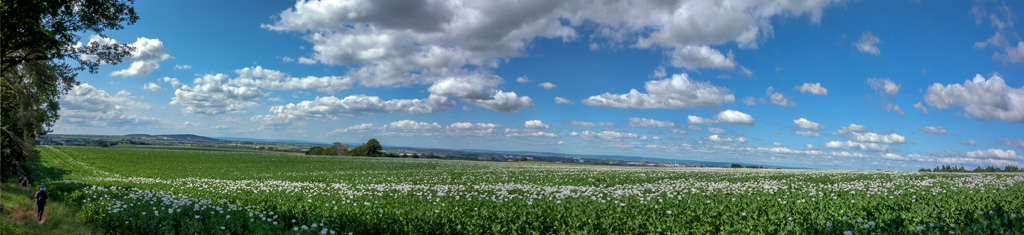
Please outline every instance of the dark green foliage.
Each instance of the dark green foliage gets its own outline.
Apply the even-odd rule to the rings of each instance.
[[[135,23],[139,19],[131,5],[134,1],[104,0],[74,1],[70,0],[6,0],[1,2],[0,31],[0,68],[2,101],[0,142],[2,142],[2,167],[0,179],[5,179],[24,168],[23,163],[26,157],[35,155],[32,145],[33,140],[47,133],[58,118],[59,98],[79,83],[75,80],[78,71],[87,70],[94,74],[101,64],[117,64],[134,49],[129,45],[104,45],[93,43],[79,47],[69,46],[78,43],[82,34],[92,33],[102,36],[104,30],[118,30]],[[83,54],[95,55],[92,60],[82,59]]]
[[[959,167],[947,165],[944,165],[940,167],[936,167],[933,169],[921,168],[918,172],[1024,172],[1024,170],[1016,166],[1010,165],[1005,166],[1003,169],[997,168],[998,167],[988,166],[983,168],[979,166],[972,170],[967,170],[962,166]]]
[[[735,163],[730,166],[732,168],[742,168],[744,167],[740,164],[735,164]]]

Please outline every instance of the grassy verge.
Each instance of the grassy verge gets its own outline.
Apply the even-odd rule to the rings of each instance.
[[[13,183],[4,183],[0,188],[0,201],[2,201],[2,212],[0,212],[0,234],[92,234],[93,228],[78,219],[78,215],[77,211],[61,202],[54,200],[50,200],[46,206],[42,222],[37,220],[36,209],[32,195],[35,192],[33,187],[23,191],[20,186]]]

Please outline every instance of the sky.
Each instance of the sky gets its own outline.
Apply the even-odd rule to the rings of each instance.
[[[820,0],[613,1],[565,0],[458,1],[454,0],[400,1],[199,1],[137,1],[135,8],[141,19],[123,30],[83,34],[79,46],[94,43],[129,43],[137,49],[121,63],[103,65],[96,74],[79,73],[80,84],[61,99],[61,117],[52,130],[58,134],[195,134],[203,136],[360,143],[374,137],[386,146],[552,152],[570,154],[620,155],[826,169],[911,170],[942,165],[983,166],[1024,165],[1024,42],[1019,34],[1024,28],[1017,13],[1024,10],[1024,1],[860,1]]]

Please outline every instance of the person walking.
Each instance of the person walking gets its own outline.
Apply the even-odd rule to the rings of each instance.
[[[35,194],[37,208],[38,219],[40,222],[43,216],[44,209],[48,195],[46,191],[45,190],[45,185],[40,185],[39,189]]]
[[[21,177],[19,180],[19,184],[23,187],[23,191],[26,190],[29,183],[27,176],[25,177]]]

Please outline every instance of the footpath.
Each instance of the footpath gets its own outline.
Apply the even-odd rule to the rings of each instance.
[[[10,235],[15,234],[92,234],[94,230],[78,219],[76,210],[59,201],[49,200],[47,204],[41,221],[37,218],[33,195],[38,188],[38,184],[23,191],[22,187],[12,182],[0,185],[0,200],[2,208],[0,212],[0,234]]]

